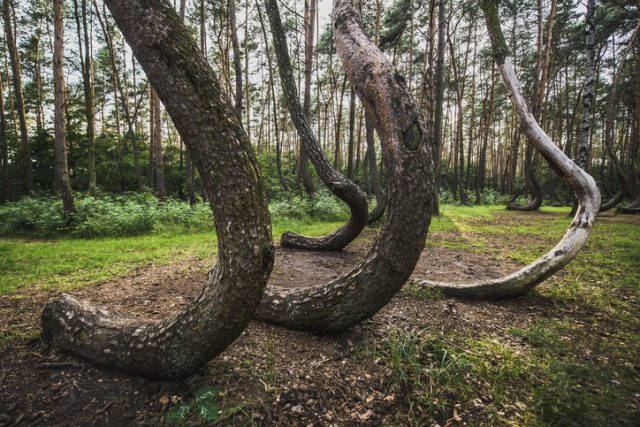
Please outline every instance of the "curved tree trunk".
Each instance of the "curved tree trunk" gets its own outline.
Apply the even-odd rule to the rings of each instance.
[[[254,318],[290,328],[320,332],[332,332],[345,329],[370,317],[383,307],[400,289],[409,277],[422,252],[431,216],[435,193],[435,182],[431,140],[422,117],[408,90],[404,80],[387,58],[365,34],[361,26],[360,13],[355,0],[334,0],[334,32],[337,49],[351,83],[355,88],[381,139],[383,160],[388,184],[388,212],[379,234],[365,259],[350,272],[331,282],[310,288],[298,289],[268,288]]]
[[[502,33],[498,16],[496,0],[480,0],[491,39],[493,55],[498,65],[507,91],[512,103],[518,114],[521,127],[529,140],[547,160],[552,168],[560,175],[561,179],[575,191],[579,203],[576,215],[569,228],[559,243],[548,253],[516,272],[504,277],[475,283],[452,284],[439,282],[423,281],[421,285],[437,287],[443,289],[446,295],[473,298],[501,298],[517,296],[523,294],[561,269],[573,259],[584,245],[590,234],[600,206],[600,194],[593,178],[567,157],[553,142],[539,126],[524,98],[523,93],[512,64],[512,60]]]
[[[159,322],[129,318],[97,308],[68,296],[52,299],[47,303],[42,316],[43,338],[58,348],[70,351],[105,366],[152,378],[176,378],[190,375],[226,348],[245,328],[259,301],[269,277],[273,261],[270,223],[265,193],[252,149],[231,102],[174,9],[168,0],[105,0],[118,25],[163,102],[191,153],[200,172],[213,209],[218,237],[219,254],[218,263],[212,270],[201,294],[186,308],[174,316]]]
[[[286,37],[282,25],[277,0],[266,0],[265,4],[271,27],[274,47],[276,54],[285,100],[293,122],[303,143],[305,149],[321,180],[334,194],[348,205],[351,211],[351,216],[348,223],[328,235],[320,237],[308,237],[289,232],[282,234],[281,245],[285,247],[312,250],[339,250],[343,248],[356,238],[367,224],[368,204],[365,196],[358,186],[334,169],[326,157],[304,113],[299,101],[297,87],[294,79],[289,57]]]

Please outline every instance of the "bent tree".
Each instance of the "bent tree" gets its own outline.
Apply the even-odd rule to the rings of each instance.
[[[144,69],[194,158],[212,207],[218,239],[218,263],[211,271],[200,295],[185,309],[171,317],[159,322],[129,318],[114,312],[109,312],[68,296],[52,299],[47,303],[42,316],[43,338],[58,348],[70,351],[101,365],[152,378],[176,378],[190,375],[226,348],[245,328],[261,297],[273,265],[273,251],[270,222],[264,188],[250,144],[232,104],[184,25],[168,0],[105,0],[107,5],[138,60]]]
[[[521,128],[529,140],[566,184],[575,192],[578,202],[578,207],[572,222],[562,239],[551,251],[516,272],[500,278],[471,283],[452,284],[439,282],[423,281],[420,285],[437,287],[443,289],[446,295],[476,298],[501,298],[517,296],[523,294],[561,269],[575,257],[586,242],[592,230],[593,224],[600,208],[601,197],[593,178],[566,156],[553,142],[536,121],[526,101],[512,63],[512,59],[503,35],[498,14],[497,0],[481,0],[480,4],[483,11],[491,42],[493,55],[502,77],[506,90],[519,118]]]
[[[383,161],[387,178],[387,193],[388,213],[383,222],[380,232],[363,261],[348,273],[328,283],[308,288],[288,289],[273,287],[267,288],[254,318],[290,328],[318,332],[331,332],[343,330],[370,317],[383,307],[401,288],[412,272],[424,247],[435,196],[435,181],[432,148],[432,138],[403,78],[376,45],[366,36],[362,26],[359,8],[356,0],[335,0],[333,19],[336,47],[348,77],[380,137]]]
[[[266,9],[271,27],[276,56],[285,99],[290,115],[302,142],[302,149],[311,161],[323,183],[339,198],[349,206],[351,213],[349,221],[343,226],[328,235],[320,237],[308,237],[289,232],[284,233],[281,239],[281,245],[285,247],[315,250],[339,250],[345,247],[358,236],[367,224],[368,210],[368,205],[366,197],[359,187],[336,170],[331,164],[324,153],[316,137],[299,100],[297,87],[293,74],[288,51],[287,43],[280,16],[277,0],[265,0]]]

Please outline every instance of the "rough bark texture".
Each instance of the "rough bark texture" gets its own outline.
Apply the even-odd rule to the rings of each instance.
[[[432,211],[435,192],[432,153],[432,139],[402,77],[386,57],[365,34],[362,28],[359,10],[354,0],[335,0],[334,5],[334,32],[337,50],[351,83],[355,88],[381,139],[383,160],[388,182],[388,212],[379,234],[364,260],[350,272],[331,282],[310,288],[296,289],[268,288],[255,316],[258,319],[290,328],[322,332],[340,331],[369,318],[385,305],[400,289],[410,275],[423,249]]]
[[[493,54],[503,79],[507,91],[520,120],[520,125],[528,139],[547,160],[552,168],[560,175],[561,179],[573,189],[576,194],[579,205],[575,216],[569,228],[561,240],[551,251],[520,270],[504,277],[483,282],[457,284],[423,281],[421,285],[439,287],[448,295],[472,298],[501,298],[518,296],[526,292],[561,269],[574,258],[586,242],[590,234],[600,206],[600,194],[593,178],[567,157],[553,142],[539,126],[525,100],[523,93],[512,64],[512,60],[502,33],[498,16],[496,0],[480,0],[484,13],[492,44]]]
[[[293,122],[304,145],[307,153],[321,180],[334,194],[349,206],[351,213],[350,219],[346,224],[330,234],[320,237],[308,237],[289,232],[282,234],[281,245],[285,247],[312,250],[339,250],[343,248],[356,238],[367,224],[368,204],[365,196],[358,186],[334,169],[324,153],[301,107],[289,57],[286,38],[279,13],[277,0],[266,0],[266,8],[271,27],[273,39],[285,100]]]
[[[218,238],[218,263],[211,271],[201,294],[185,309],[171,318],[158,322],[141,319],[131,319],[97,308],[68,296],[49,300],[42,315],[43,338],[60,349],[71,351],[102,365],[153,378],[176,378],[190,375],[228,346],[245,328],[261,297],[269,277],[273,262],[273,249],[270,223],[265,193],[254,155],[232,104],[168,0],[106,0],[107,4],[118,25],[167,109],[183,139],[188,146],[199,170],[213,210]]]
[[[55,136],[54,147],[54,171],[56,186],[62,195],[63,207],[65,213],[71,213],[75,212],[75,204],[69,175],[67,155],[66,136],[66,90],[64,70],[64,43],[63,0],[53,0],[54,24],[54,49],[53,66],[54,88],[54,129]]]
[[[33,170],[25,109],[21,72],[20,59],[14,35],[11,0],[3,0],[3,15],[5,35],[7,45],[9,53],[14,91],[15,107],[18,117],[22,150],[23,171],[25,179],[25,188],[27,193],[33,192]]]

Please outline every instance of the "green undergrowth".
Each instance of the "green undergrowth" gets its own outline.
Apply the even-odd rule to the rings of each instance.
[[[80,239],[64,238],[46,240],[38,239],[0,239],[0,294],[27,288],[50,289],[54,288],[63,290],[75,287],[80,287],[121,276],[139,267],[153,265],[164,265],[192,258],[204,259],[217,254],[216,234],[212,230],[187,233],[171,233],[167,231],[140,236],[113,238]],[[274,241],[278,241],[283,231],[291,231],[312,236],[325,234],[340,226],[343,222],[321,222],[315,223],[295,221],[284,221],[273,224]]]

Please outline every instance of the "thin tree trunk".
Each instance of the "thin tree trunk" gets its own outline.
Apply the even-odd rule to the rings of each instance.
[[[317,11],[317,0],[305,0],[305,12],[304,16],[305,34],[305,57],[303,111],[308,122],[310,122],[311,118],[311,83],[313,68],[313,53],[316,15]],[[298,169],[298,177],[301,178],[306,193],[311,196],[316,192],[315,187],[308,169],[308,154],[304,139],[301,139],[300,155]]]
[[[359,8],[353,0],[336,0],[334,4],[334,22],[336,47],[350,81],[355,88],[381,139],[384,165],[387,173],[389,210],[379,235],[364,260],[350,272],[328,284],[301,289],[268,288],[254,317],[290,328],[324,332],[339,331],[350,327],[374,315],[398,292],[409,277],[422,253],[431,216],[435,187],[430,138],[423,120],[404,82],[387,58],[365,34],[361,24]]]
[[[500,278],[487,280],[482,282],[454,284],[428,281],[420,282],[424,286],[433,286],[443,289],[446,295],[473,298],[499,298],[514,297],[525,293],[564,267],[575,257],[586,242],[591,232],[600,204],[600,194],[592,177],[563,154],[537,123],[527,103],[513,66],[511,57],[500,26],[497,0],[480,0],[490,37],[494,58],[501,73],[504,85],[514,107],[518,113],[521,128],[529,139],[547,160],[552,168],[557,171],[563,181],[569,185],[577,195],[579,202],[579,208],[569,228],[559,243],[549,252],[516,272]]]
[[[30,146],[25,109],[21,71],[20,60],[13,29],[12,10],[11,0],[3,0],[3,14],[6,44],[9,52],[13,82],[13,89],[15,109],[18,117],[22,152],[21,153],[25,183],[25,190],[28,195],[34,190],[33,171]]]
[[[367,113],[365,116],[365,135],[367,147],[367,152],[365,158],[368,163],[369,177],[372,189],[376,198],[376,206],[374,210],[368,214],[367,224],[373,224],[381,219],[386,209],[386,198],[381,186],[377,171],[377,164],[374,140],[374,128],[371,120]]]
[[[283,234],[281,241],[282,246],[302,249],[319,250],[338,250],[343,248],[359,235],[366,224],[367,220],[368,206],[366,198],[358,186],[334,169],[326,157],[317,140],[300,104],[288,53],[286,39],[279,14],[277,0],[266,0],[265,4],[270,22],[284,95],[292,120],[315,168],[321,180],[334,194],[348,205],[351,211],[351,216],[348,223],[328,235],[320,237],[308,237],[289,232]]]
[[[273,107],[273,112],[276,143],[276,171],[282,190],[289,191],[289,187],[282,173],[281,158],[281,137],[279,127],[277,112],[277,103],[275,91],[275,81],[273,77],[273,67],[267,34],[260,6],[256,0],[256,6],[258,11],[259,19],[265,44],[265,49],[267,57],[269,81],[268,84],[271,95],[270,97]]]
[[[152,121],[153,125],[153,129],[151,137],[153,154],[154,186],[157,197],[161,200],[165,200],[166,196],[166,192],[164,176],[163,145],[162,144],[161,109],[160,100],[154,88],[151,88],[150,93],[150,100],[153,113],[153,117]]]
[[[4,92],[4,87],[1,72],[0,74],[0,154],[2,161],[2,187],[0,191],[0,202],[7,202],[11,197],[11,190],[10,173],[8,151],[7,126],[5,115]]]
[[[228,11],[230,32],[232,43],[235,78],[235,108],[238,115],[242,118],[243,98],[243,79],[240,48],[237,32],[236,13],[236,5],[235,0],[228,0]]]
[[[440,186],[440,170],[443,135],[442,127],[443,117],[444,89],[444,77],[445,79],[444,65],[446,38],[446,29],[447,25],[446,18],[445,0],[439,0],[438,7],[438,38],[437,55],[435,75],[435,108],[433,124],[434,138],[434,156],[436,183],[436,187],[439,192]],[[439,215],[439,201],[437,196],[434,202],[434,215]]]
[[[107,4],[120,28],[162,99],[178,130],[193,154],[211,202],[218,236],[218,264],[211,270],[202,293],[179,313],[162,321],[132,319],[97,308],[68,296],[52,299],[47,303],[42,316],[43,338],[58,348],[76,353],[101,365],[148,377],[171,379],[191,375],[226,348],[246,327],[263,293],[273,264],[273,249],[270,223],[265,192],[254,155],[241,124],[219,82],[168,0],[106,0]]]
[[[55,133],[54,152],[54,171],[56,186],[61,191],[64,212],[70,214],[75,212],[74,196],[72,191],[68,168],[66,138],[66,90],[64,70],[64,33],[63,10],[63,0],[53,0],[54,24],[54,51],[53,56],[54,100],[55,105],[54,120]]]
[[[78,50],[80,61],[83,81],[84,99],[84,109],[86,124],[87,148],[87,172],[89,176],[88,190],[89,196],[95,196],[97,184],[95,156],[95,117],[96,113],[95,102],[95,94],[93,78],[93,58],[88,21],[87,0],[82,0],[81,7],[81,17],[78,13],[78,1],[74,0],[78,38]]]
[[[619,96],[619,80],[625,64],[627,55],[635,43],[640,27],[638,23],[625,49],[621,52],[617,66],[617,70],[612,79],[611,88],[608,96],[605,123],[605,127],[604,144],[611,163],[619,180],[620,189],[616,195],[610,200],[602,204],[600,211],[601,212],[611,209],[620,203],[626,195],[628,190],[627,178],[616,152],[613,142],[614,132],[615,109]]]

